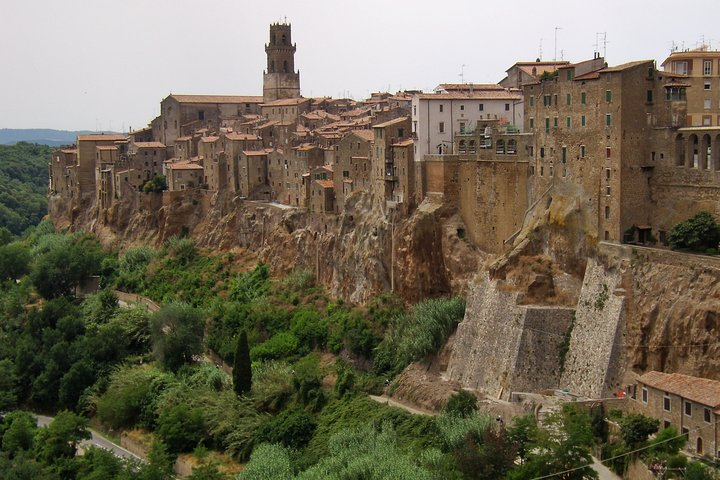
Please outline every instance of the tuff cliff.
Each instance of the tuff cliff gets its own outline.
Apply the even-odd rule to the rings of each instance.
[[[228,250],[242,248],[270,266],[273,272],[282,275],[296,269],[308,269],[315,272],[319,280],[329,288],[331,294],[360,304],[382,292],[393,290],[409,303],[426,297],[463,293],[469,280],[479,272],[488,257],[461,236],[465,226],[454,210],[426,200],[411,216],[402,218],[383,211],[369,194],[361,192],[348,197],[343,214],[335,216],[316,214],[276,204],[250,201],[212,192],[194,191],[180,195],[138,194],[134,197],[115,204],[111,210],[99,211],[95,208],[71,209],[65,199],[52,196],[50,200],[50,215],[60,228],[82,229],[96,233],[106,245],[121,248],[141,243],[160,244],[172,235],[186,233],[194,238],[198,246],[212,250]]]

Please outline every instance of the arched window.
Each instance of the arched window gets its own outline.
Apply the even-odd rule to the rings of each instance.
[[[462,154],[467,153],[467,149],[465,140],[460,140],[459,145],[459,153]]]
[[[697,135],[693,134],[689,136],[689,143],[688,141],[690,167],[697,169],[699,165],[699,144]]]
[[[469,153],[472,154],[476,154],[476,141],[474,140],[469,140]]]
[[[517,152],[516,144],[516,140],[512,139],[509,139],[507,143],[507,153],[510,154],[516,154]]]
[[[505,142],[503,139],[499,139],[496,143],[496,153],[499,154],[504,154],[505,152]]]
[[[712,162],[714,170],[720,171],[720,135],[717,135],[714,141],[711,146],[712,154]]]
[[[675,154],[676,158],[675,165],[678,166],[685,166],[685,144],[683,135],[679,134],[676,138],[675,143]]]
[[[283,72],[287,73],[288,71],[288,64],[287,60],[284,60],[283,63]]]
[[[696,453],[700,455],[704,454],[703,449],[703,442],[701,437],[698,437],[697,440],[696,449]]]
[[[707,170],[711,168],[712,161],[711,158],[711,143],[709,134],[705,134],[702,138],[700,153],[701,155],[700,169]]]
[[[284,33],[281,38],[282,44],[285,45],[286,45],[287,41],[286,40],[286,36]]]

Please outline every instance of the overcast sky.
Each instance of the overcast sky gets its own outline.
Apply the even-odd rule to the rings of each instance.
[[[269,24],[285,18],[291,23],[303,96],[367,97],[369,92],[405,89],[430,90],[442,82],[460,82],[462,71],[466,82],[498,82],[513,62],[538,58],[542,41],[542,58],[578,61],[593,57],[598,31],[607,33],[607,61],[612,65],[640,59],[656,59],[660,64],[674,43],[680,48],[694,48],[703,41],[720,48],[720,0],[593,1],[567,0],[558,1],[406,0],[265,0],[261,1],[227,0],[2,0],[0,11],[0,128],[38,128],[118,130],[144,127],[159,111],[159,100],[172,93],[262,95],[262,75]]]

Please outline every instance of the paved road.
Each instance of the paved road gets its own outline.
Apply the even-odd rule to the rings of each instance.
[[[102,448],[111,452],[118,457],[136,461],[144,462],[144,460],[120,446],[112,442],[90,428],[91,438],[87,440],[84,440],[79,444],[84,447],[91,446]],[[40,427],[47,426],[54,418],[41,415],[35,415],[37,419],[37,425]]]
[[[596,457],[592,457],[593,461],[593,469],[597,472],[599,476],[598,475],[599,480],[622,480],[622,477],[618,476],[607,467],[601,463]]]

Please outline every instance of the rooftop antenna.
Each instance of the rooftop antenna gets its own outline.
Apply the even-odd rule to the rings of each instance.
[[[607,49],[607,33],[605,32],[597,32],[596,35],[596,45],[595,45],[598,50],[598,54],[599,52],[600,38],[602,38],[603,53],[602,57],[604,58],[606,57]]]
[[[464,69],[466,66],[467,65],[463,64],[461,66],[461,73],[459,75],[461,79],[461,83],[465,84],[464,77]]]
[[[563,28],[561,27],[556,26],[554,29],[554,57],[553,61],[556,62],[557,62],[557,32]]]
[[[564,51],[562,48],[560,51],[560,60],[563,61],[564,59]]]
[[[541,62],[542,61],[543,51],[543,40],[544,39],[540,38],[539,43],[539,53],[538,58]]]

